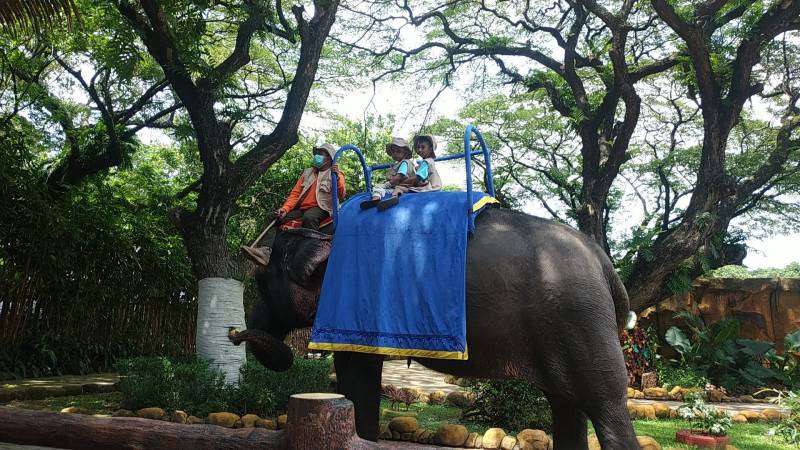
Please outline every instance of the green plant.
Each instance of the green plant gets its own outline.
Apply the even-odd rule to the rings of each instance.
[[[543,393],[531,384],[523,381],[511,380],[485,380],[472,383],[469,388],[475,395],[475,400],[472,406],[464,410],[463,415],[464,419],[477,421],[514,430],[521,430],[527,428],[539,429],[550,431],[552,427],[552,420],[550,406]]]
[[[668,389],[677,386],[688,388],[697,387],[704,387],[709,382],[704,375],[696,372],[693,368],[671,362],[665,362],[657,365],[657,371],[659,383],[664,387]]]
[[[701,395],[693,394],[689,394],[685,399],[683,404],[677,408],[678,416],[683,419],[690,421],[690,427],[703,433],[718,436],[722,436],[726,435],[731,424],[731,419],[727,413],[707,404],[703,399]]]
[[[148,407],[158,406],[168,408],[176,403],[176,394],[173,383],[174,379],[173,363],[168,359],[161,357],[140,357],[123,360],[116,364],[116,368],[120,375],[120,390],[123,394],[122,407],[133,410]]]
[[[737,386],[748,385],[759,386],[768,383],[785,382],[785,375],[772,364],[764,365],[775,358],[774,347],[772,343],[747,339],[737,338],[740,325],[738,319],[726,318],[707,326],[704,321],[686,310],[675,315],[676,318],[683,319],[691,334],[691,338],[682,330],[675,326],[668,328],[664,339],[681,355],[681,361],[695,372],[706,376],[711,383],[731,389]]]
[[[771,436],[780,436],[786,443],[794,445],[800,445],[800,395],[791,391],[784,395],[779,395],[777,403],[781,406],[790,410],[789,416],[785,418],[776,426],[771,428],[767,433]]]
[[[226,410],[242,414],[253,413],[265,416],[273,416],[285,410],[290,395],[303,392],[328,392],[331,387],[328,377],[331,366],[330,359],[312,360],[296,359],[289,371],[278,373],[270,371],[255,361],[249,361],[242,369],[240,383],[235,386],[229,386],[224,383],[222,375],[208,365],[205,361],[195,358],[182,361],[175,361],[160,357],[124,359],[116,366],[121,375],[120,388],[123,394],[123,408],[134,409],[156,406],[169,410],[180,409],[197,416],[204,416],[211,412]]]

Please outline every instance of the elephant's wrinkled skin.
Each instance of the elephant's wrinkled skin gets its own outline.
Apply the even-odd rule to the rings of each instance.
[[[504,209],[488,209],[477,218],[475,235],[469,238],[467,258],[467,330],[469,361],[418,359],[425,367],[462,377],[527,379],[545,392],[552,407],[555,449],[587,449],[587,417],[591,419],[604,449],[639,449],[626,408],[626,371],[618,337],[618,328],[628,311],[627,295],[609,260],[599,247],[580,233],[564,225]],[[232,338],[237,343],[245,340],[261,363],[272,370],[286,370],[292,363],[291,351],[281,342],[289,330],[312,325],[330,245],[329,241],[308,238],[320,234],[306,231],[280,233],[276,240],[268,267],[256,274],[261,299],[251,314],[247,330]],[[338,351],[334,356],[339,391],[355,403],[357,431],[363,438],[377,440],[382,356]]]

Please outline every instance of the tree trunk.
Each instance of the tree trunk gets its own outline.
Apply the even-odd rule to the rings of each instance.
[[[289,400],[286,429],[288,449],[295,450],[313,449],[318,450],[336,450],[341,449],[358,450],[377,449],[377,444],[360,438],[356,433],[353,403],[339,394],[317,393],[291,395]]]
[[[234,346],[228,338],[228,332],[232,327],[241,330],[246,329],[243,302],[243,286],[240,281],[228,278],[204,278],[198,281],[198,307],[196,335],[196,348],[197,354],[200,358],[210,361],[211,365],[224,374],[226,383],[231,384],[237,384],[240,376],[240,370],[246,361],[245,345]]]
[[[210,362],[212,366],[224,374],[226,382],[230,384],[238,383],[240,370],[246,361],[245,346],[234,346],[227,337],[230,328],[246,329],[243,297],[243,284],[234,277],[242,277],[240,266],[228,249],[225,228],[228,217],[226,205],[217,207],[198,208],[198,213],[185,214],[178,221],[192,264],[194,272],[198,279],[198,311],[195,341],[198,356]]]
[[[26,445],[49,446],[61,449],[88,450],[157,450],[161,449],[180,450],[204,450],[227,449],[248,450],[285,449],[284,433],[257,428],[239,429],[229,429],[213,425],[188,425],[138,418],[105,418],[74,414],[61,414],[50,412],[32,411],[0,406],[0,441]]]

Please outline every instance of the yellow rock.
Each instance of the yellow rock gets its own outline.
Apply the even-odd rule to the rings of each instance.
[[[288,419],[286,414],[278,416],[277,421],[277,428],[280,429],[286,428],[285,427]]]
[[[205,423],[203,419],[200,418],[193,415],[190,415],[187,419],[186,423],[192,425],[197,424],[201,424]]]
[[[160,408],[152,407],[150,408],[144,408],[137,411],[136,414],[138,417],[143,418],[154,420],[165,420],[167,416],[166,412]]]
[[[256,428],[265,428],[268,430],[277,430],[278,428],[278,424],[276,424],[274,420],[270,419],[258,419],[255,424]]]
[[[655,410],[653,406],[654,405],[646,404],[644,405],[637,405],[636,410],[636,417],[643,419],[648,419],[652,420],[656,418]]]
[[[708,401],[713,402],[720,402],[723,400],[724,394],[721,390],[717,389],[711,389],[706,392],[708,400]]]
[[[241,419],[243,429],[244,428],[253,428],[256,426],[256,422],[262,419],[258,415],[252,414],[246,414],[248,415],[244,415]]]
[[[627,390],[627,398],[634,398],[635,393],[635,389],[631,387],[628,387]]]
[[[516,444],[516,438],[512,436],[506,435],[502,440],[500,446],[501,449],[506,450],[512,450]]]
[[[636,408],[637,404],[635,402],[629,401],[627,403],[627,409],[630,417],[632,418],[636,418]]]
[[[738,412],[738,414],[743,416],[746,417],[747,421],[750,422],[755,422],[759,420],[760,418],[760,413],[759,413],[755,411],[747,410],[743,410]]]
[[[441,404],[445,403],[446,397],[446,396],[445,392],[441,391],[440,389],[429,394],[428,403],[431,404]]]
[[[678,386],[674,386],[669,392],[669,398],[675,400],[683,400],[684,395],[684,391],[682,387]]]
[[[232,413],[226,412],[219,412],[217,413],[210,413],[207,418],[207,423],[228,428],[241,428],[242,423],[241,418],[237,415]]]
[[[660,444],[653,438],[648,436],[637,436],[637,440],[642,450],[661,450],[662,448]]]
[[[781,420],[781,413],[777,410],[773,408],[767,408],[763,410],[762,409],[762,413],[768,421],[777,421]]]
[[[648,388],[644,390],[645,397],[652,398],[668,398],[669,394],[666,389],[658,387]]]
[[[177,410],[172,413],[171,420],[171,422],[183,424],[187,424],[188,415],[185,411]]]
[[[747,417],[741,414],[736,414],[731,419],[733,423],[747,423],[748,421]]]
[[[412,417],[394,417],[389,423],[389,427],[392,431],[396,431],[400,433],[412,433],[418,429],[418,423],[416,418]]]
[[[68,407],[64,408],[60,411],[61,413],[72,414],[87,414],[87,411],[81,408],[72,406],[73,407]]]
[[[661,418],[669,418],[670,410],[666,404],[657,402],[652,404],[656,417]]]
[[[463,425],[447,424],[441,424],[438,429],[434,437],[434,442],[439,445],[446,446],[458,447],[462,446],[468,437],[469,433]]]
[[[676,408],[670,408],[669,414],[669,418],[672,419],[674,419],[678,417],[678,413]]]
[[[477,439],[479,433],[473,432],[468,435],[468,436],[463,446],[467,448],[475,448],[475,443]]]
[[[430,431],[423,428],[418,428],[414,433],[412,441],[420,443],[425,443],[425,436],[429,437],[431,433],[430,432]],[[477,436],[477,433],[471,433],[470,436],[474,435]],[[467,442],[469,442],[469,438],[468,436]],[[473,441],[474,443],[474,438]]]
[[[540,430],[524,429],[517,436],[517,442],[520,450],[547,450],[550,444],[550,438],[544,431]]]
[[[483,449],[496,449],[500,448],[501,443],[506,434],[504,430],[500,428],[489,428],[483,435]]]
[[[635,390],[634,394],[634,398],[637,399],[641,399],[645,397],[644,393],[642,391],[636,390]]]

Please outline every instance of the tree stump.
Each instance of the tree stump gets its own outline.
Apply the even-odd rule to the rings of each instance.
[[[294,394],[289,399],[287,424],[284,431],[288,449],[305,450],[311,449],[320,450],[348,449],[355,450],[378,449],[376,443],[362,439],[357,435],[355,427],[354,408],[352,402],[338,394],[318,393]]]
[[[648,372],[642,374],[641,379],[641,390],[643,391],[648,388],[652,388],[657,387],[658,383],[658,378],[656,372]]]

